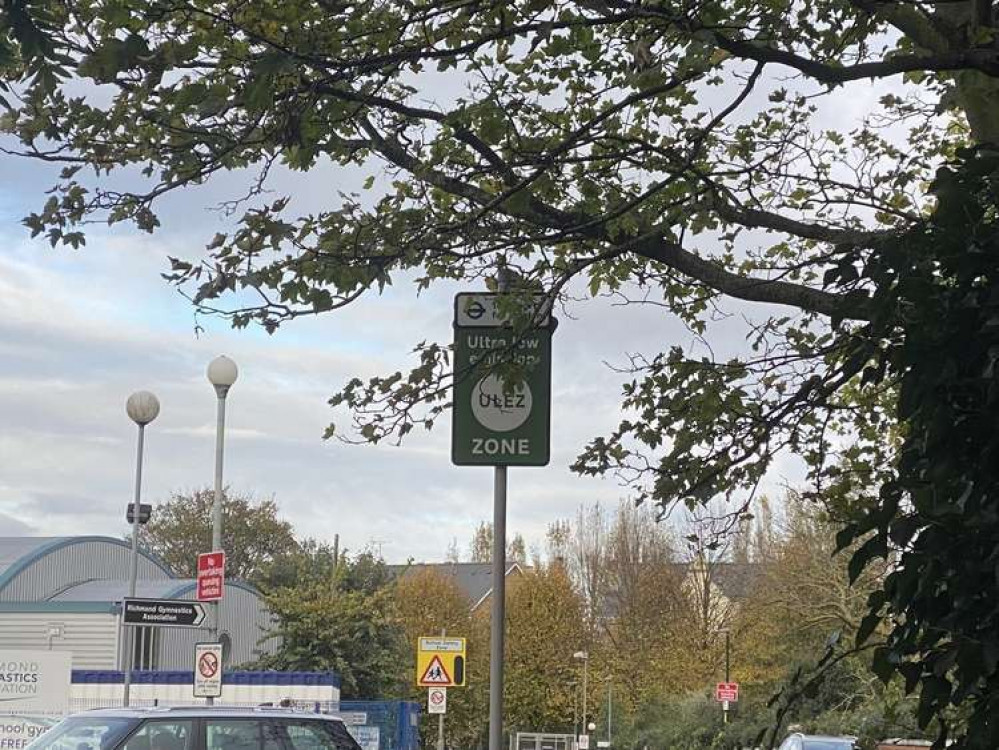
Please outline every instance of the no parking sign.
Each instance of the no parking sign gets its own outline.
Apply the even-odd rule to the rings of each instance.
[[[446,688],[440,687],[433,687],[428,689],[428,714],[446,714],[447,704],[447,693]]]
[[[216,698],[221,696],[222,690],[222,666],[223,648],[221,643],[198,643],[196,647],[194,677],[194,697],[203,698]]]

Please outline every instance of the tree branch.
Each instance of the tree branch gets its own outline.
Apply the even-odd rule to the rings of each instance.
[[[712,204],[712,208],[727,222],[753,228],[769,229],[807,239],[836,244],[867,247],[876,246],[897,236],[897,231],[891,230],[878,231],[845,229],[825,226],[800,221],[767,211],[733,205],[719,198]]]
[[[786,281],[753,278],[730,272],[718,263],[702,258],[684,249],[681,245],[659,238],[648,240],[635,249],[643,257],[660,262],[725,294],[742,300],[790,306],[827,316],[853,320],[869,320],[869,313],[864,304],[851,304],[850,309],[845,309],[843,296]]]
[[[761,62],[782,64],[793,68],[820,82],[833,85],[868,78],[883,78],[913,71],[977,70],[991,76],[999,76],[999,53],[989,49],[976,49],[954,52],[944,52],[928,55],[899,55],[875,62],[867,62],[849,66],[836,66],[810,59],[786,50],[778,49],[747,40],[727,37],[719,32],[712,32],[712,38],[719,47],[736,56]]]

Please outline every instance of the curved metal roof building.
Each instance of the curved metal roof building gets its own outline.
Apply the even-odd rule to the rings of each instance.
[[[122,599],[127,595],[131,548],[129,542],[111,537],[85,536],[77,537],[0,537],[0,650],[37,649],[72,651],[74,669],[116,669],[123,663],[119,616]],[[244,583],[227,581],[222,612],[221,630],[229,644],[228,663],[238,665],[253,661],[259,654],[273,651],[277,641],[265,638],[272,619],[257,591]],[[207,635],[196,628],[134,628],[138,669],[190,669],[194,646]],[[176,578],[170,569],[153,555],[140,549],[136,596],[141,598],[194,600],[196,581]]]

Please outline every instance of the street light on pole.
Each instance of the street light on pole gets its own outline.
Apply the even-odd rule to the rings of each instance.
[[[128,595],[134,598],[136,591],[138,568],[138,540],[141,512],[141,487],[144,445],[144,432],[146,425],[152,422],[159,414],[160,406],[157,396],[147,391],[139,391],[132,394],[126,401],[126,412],[131,420],[138,426],[134,497],[131,513],[132,529],[130,571]],[[131,675],[134,658],[134,629],[129,629],[130,636],[127,640],[125,663],[123,702],[126,707],[130,705],[130,695]]]
[[[584,732],[588,731],[587,714],[588,669],[588,652],[584,651],[578,651],[573,654],[573,658],[583,662],[583,684],[582,707],[582,718],[581,723]]]
[[[211,361],[207,369],[207,378],[214,388],[217,396],[217,419],[214,494],[212,509],[212,552],[223,551],[222,535],[223,515],[223,465],[226,398],[231,387],[236,381],[238,376],[238,369],[234,361],[224,355],[220,355]],[[212,642],[218,642],[221,619],[221,599],[213,603],[210,633]],[[210,706],[215,702],[210,696],[207,701]]]

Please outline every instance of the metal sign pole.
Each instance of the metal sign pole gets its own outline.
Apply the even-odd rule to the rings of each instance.
[[[438,745],[437,750],[444,750],[445,746],[444,724],[445,716],[442,712],[438,717]],[[446,628],[442,627],[440,635],[442,639],[446,636]],[[456,679],[456,675],[452,674],[452,678]]]
[[[493,563],[492,621],[491,628],[490,675],[489,750],[502,750],[504,658],[506,543],[507,466],[495,466],[494,470]]]

